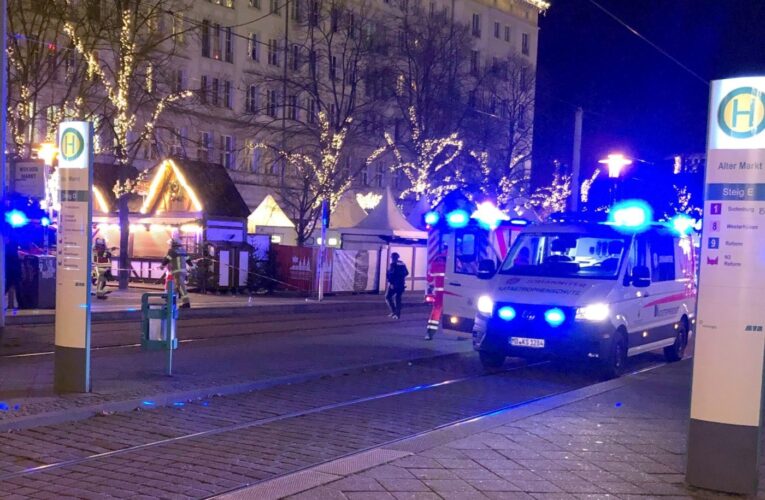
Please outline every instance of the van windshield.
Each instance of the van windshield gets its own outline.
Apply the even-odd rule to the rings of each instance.
[[[527,233],[519,235],[498,272],[502,274],[575,278],[617,279],[622,261],[629,248],[629,238],[616,235],[602,235],[565,232],[567,233]]]

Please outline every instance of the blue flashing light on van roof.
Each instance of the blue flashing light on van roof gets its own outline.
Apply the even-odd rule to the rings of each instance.
[[[24,213],[19,210],[14,209],[9,211],[5,215],[5,220],[11,227],[16,228],[22,227],[26,225],[29,221],[28,217]]]
[[[645,230],[652,224],[653,212],[650,206],[645,202],[641,200],[627,200],[616,204],[610,209],[608,220],[608,224],[615,226],[620,231],[637,233]]]
[[[519,226],[528,226],[530,222],[526,219],[514,218],[509,221],[510,225]]]
[[[452,211],[447,214],[446,218],[448,225],[454,228],[462,228],[467,226],[469,221],[469,215],[465,210],[457,209]]]
[[[479,204],[474,212],[472,213],[471,218],[476,219],[480,225],[493,229],[497,228],[501,222],[509,220],[509,216],[489,201],[486,201]]]
[[[669,223],[672,229],[682,236],[685,236],[691,233],[696,228],[697,222],[695,219],[685,214],[678,214],[669,221]]]
[[[424,214],[424,222],[428,225],[433,226],[438,223],[440,219],[440,215],[438,212],[434,211],[430,211]]]

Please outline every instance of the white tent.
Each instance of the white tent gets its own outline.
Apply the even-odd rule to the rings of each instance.
[[[361,207],[356,199],[355,194],[348,190],[341,198],[331,215],[330,222],[330,228],[334,229],[339,228],[345,228],[355,226],[367,216],[367,212]]]
[[[271,195],[267,195],[257,208],[248,216],[248,233],[255,233],[259,227],[268,227],[291,228],[295,227],[294,223],[287,216],[275,200]]]
[[[389,188],[388,187],[379,205],[368,215],[364,219],[354,226],[340,230],[341,234],[354,235],[377,236],[385,238],[397,238],[423,240],[427,239],[427,232],[419,230],[410,224],[403,215],[396,205],[395,200]]]

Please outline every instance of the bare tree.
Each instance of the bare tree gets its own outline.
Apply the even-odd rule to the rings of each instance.
[[[165,24],[170,14],[183,12],[185,5],[175,0],[115,0],[108,4],[95,0],[85,3],[88,9],[87,22],[83,26],[68,21],[64,26],[64,31],[86,63],[88,76],[98,82],[104,97],[104,112],[111,117],[102,124],[109,128],[113,139],[112,154],[118,164],[128,166],[133,163],[142,144],[154,135],[157,120],[169,105],[192,94],[188,91],[170,92],[171,85],[158,81],[159,69],[168,64],[174,56],[179,31],[166,29]],[[129,228],[127,197],[136,184],[129,176],[128,169],[124,169],[115,191],[118,199],[120,227],[120,288],[127,288],[129,276],[128,242]]]
[[[291,17],[296,28],[286,45],[279,47],[276,40],[269,40],[266,45],[267,57],[266,71],[245,84],[253,94],[246,99],[252,127],[260,140],[258,147],[275,151],[275,156],[282,164],[283,171],[278,187],[282,204],[296,224],[298,245],[303,245],[316,228],[323,202],[333,208],[366,162],[358,159],[377,145],[367,139],[370,125],[379,109],[380,102],[363,79],[375,68],[374,54],[380,48],[375,45],[374,31],[377,24],[375,11],[363,2],[350,4],[339,0],[318,0],[306,3],[293,2],[285,14]]]

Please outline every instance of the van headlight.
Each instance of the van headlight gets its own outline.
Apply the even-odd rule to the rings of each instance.
[[[486,315],[490,315],[493,313],[494,305],[494,301],[489,295],[483,295],[478,298],[477,304],[477,308],[479,312]]]
[[[598,322],[607,320],[610,315],[610,309],[608,305],[603,303],[595,303],[577,309],[576,314],[576,319]]]

